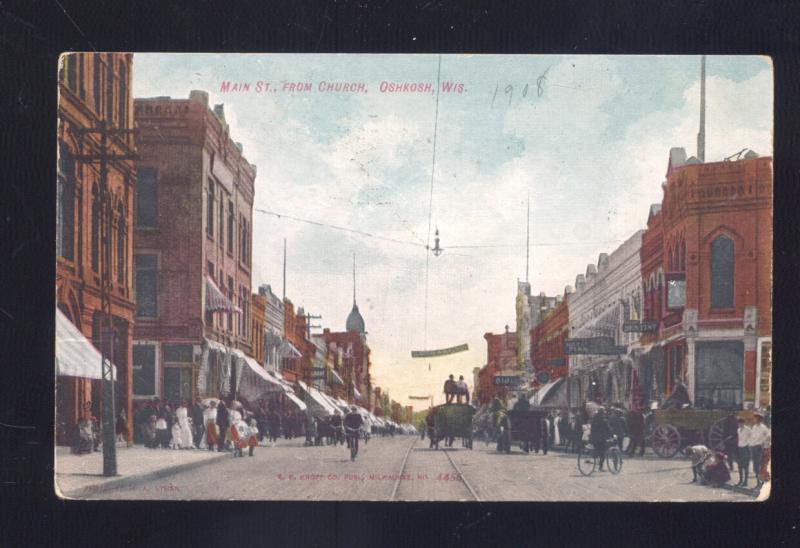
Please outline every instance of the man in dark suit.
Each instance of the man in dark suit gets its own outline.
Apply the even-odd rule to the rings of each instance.
[[[224,402],[221,398],[217,408],[217,418],[216,423],[218,427],[220,435],[220,439],[218,451],[222,452],[228,448],[228,443],[227,438],[229,423],[229,412]]]

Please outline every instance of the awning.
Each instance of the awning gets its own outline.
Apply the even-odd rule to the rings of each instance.
[[[95,347],[66,316],[62,311],[56,308],[56,342],[55,363],[57,375],[79,377],[93,379],[102,379],[101,354]],[[116,379],[116,367],[112,366]]]
[[[287,392],[286,394],[287,398],[297,405],[300,411],[304,411],[307,409],[307,405],[301,400],[293,393],[289,393]]]
[[[223,293],[212,279],[208,276],[206,276],[206,304],[205,302],[206,311],[227,311],[237,313],[242,313],[241,309],[238,307],[226,296]]]
[[[563,382],[565,378],[561,377],[544,385],[531,397],[529,401],[533,406],[544,407],[567,407],[566,397],[566,393],[562,386],[566,387]]]
[[[245,356],[243,361],[247,365],[243,369],[238,388],[238,393],[243,397],[249,401],[256,401],[264,396],[279,393],[286,392],[285,387],[276,379],[267,373],[253,357]]]
[[[344,381],[335,369],[331,369],[334,384],[344,385]]]
[[[356,387],[354,381],[353,383],[353,387],[355,398],[358,400],[363,400],[363,396],[362,395]]]
[[[227,348],[223,345],[215,341],[206,338],[205,340],[206,344],[210,350],[214,350],[220,352],[226,353],[228,352]]]
[[[302,353],[290,342],[288,340],[284,340],[281,344],[278,351],[280,358],[298,358],[302,357]]]
[[[298,381],[301,388],[308,394],[312,401],[313,405],[317,410],[321,410],[324,414],[331,415],[336,411],[336,407],[332,406],[327,400],[324,394],[316,389],[307,385],[307,384],[302,381]]]
[[[350,406],[348,403],[343,400],[339,398],[335,400],[339,407],[343,409],[344,410],[349,410]]]

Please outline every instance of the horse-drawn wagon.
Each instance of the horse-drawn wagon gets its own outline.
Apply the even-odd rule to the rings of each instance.
[[[653,450],[660,458],[671,458],[680,450],[691,444],[704,444],[713,450],[724,451],[725,447],[726,418],[735,413],[730,410],[714,410],[685,408],[655,409],[654,414],[654,428],[650,439]]]
[[[464,404],[445,404],[433,408],[434,425],[431,440],[432,445],[438,450],[439,445],[439,441],[444,440],[447,447],[451,447],[455,438],[462,438],[464,447],[472,449],[473,433],[473,427],[472,422],[475,410],[472,406]]]
[[[539,409],[530,409],[526,410],[511,410],[506,412],[504,417],[500,419],[500,429],[498,440],[497,450],[510,453],[512,443],[518,442],[521,450],[527,453],[537,445],[537,441],[541,439],[542,435],[541,428],[542,421],[545,417],[548,411]]]

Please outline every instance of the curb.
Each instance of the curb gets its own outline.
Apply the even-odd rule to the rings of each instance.
[[[58,485],[58,475],[57,473],[55,479],[57,495],[64,499],[81,500],[102,493],[112,490],[123,488],[136,483],[150,481],[167,476],[202,467],[206,465],[231,456],[227,451],[225,453],[209,458],[192,462],[179,464],[156,470],[152,472],[137,475],[125,476],[105,482],[83,486],[68,491],[62,491]]]

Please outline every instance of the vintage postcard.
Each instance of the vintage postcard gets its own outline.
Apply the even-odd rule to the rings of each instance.
[[[56,492],[66,499],[472,501],[755,501],[769,497],[771,470],[773,70],[770,58],[760,56],[189,54],[77,52],[60,56],[58,78],[55,474]]]

